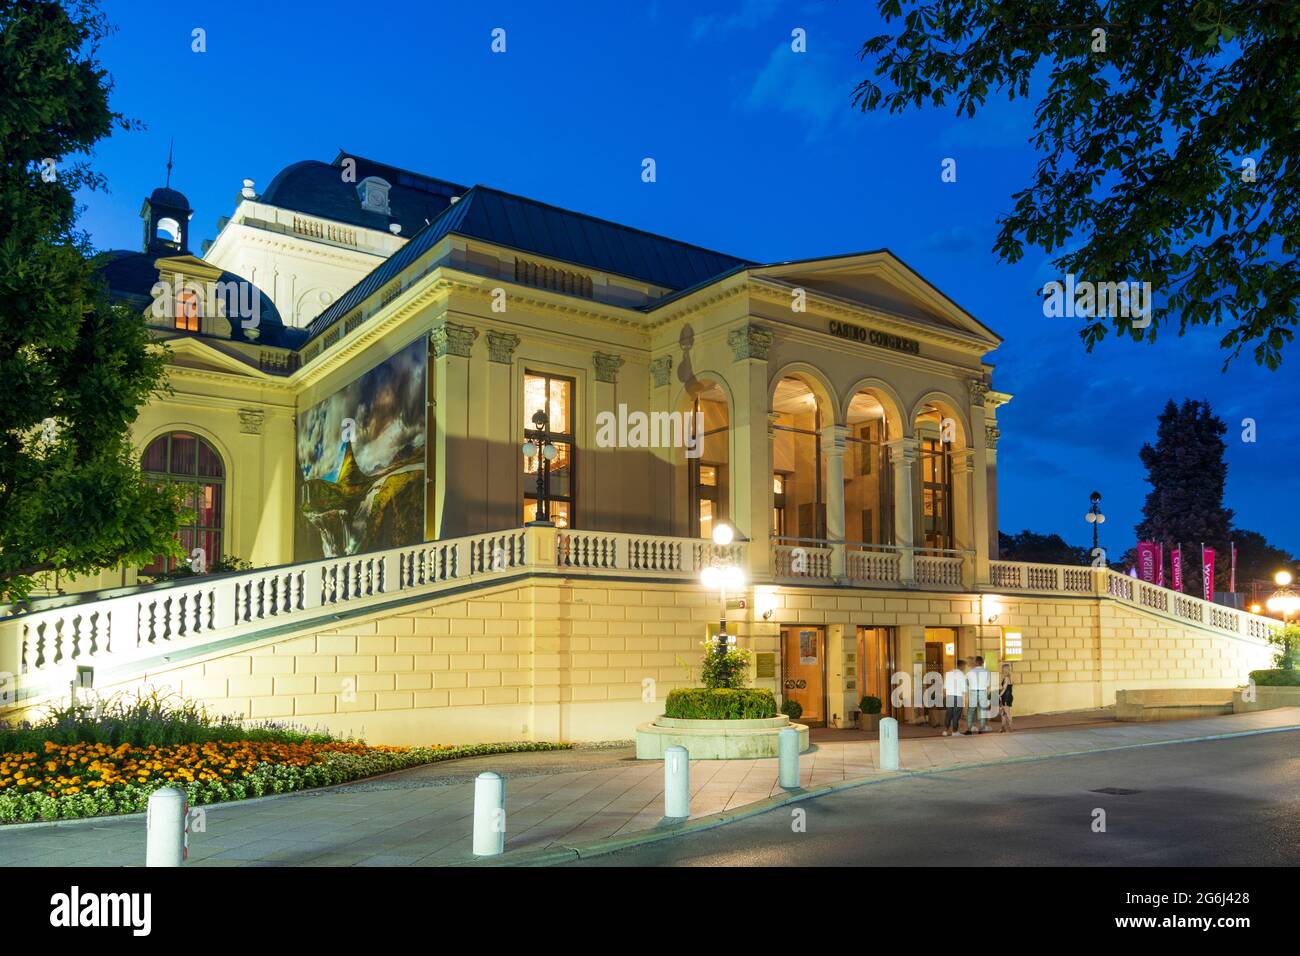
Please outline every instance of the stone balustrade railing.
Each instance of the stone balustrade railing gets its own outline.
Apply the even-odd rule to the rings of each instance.
[[[994,560],[989,565],[989,590],[1043,594],[1107,596],[1154,614],[1182,622],[1201,626],[1228,635],[1264,642],[1280,624],[1276,620],[1207,601],[1103,568],[1035,564]]]

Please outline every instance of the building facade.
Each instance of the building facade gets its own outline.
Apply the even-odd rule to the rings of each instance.
[[[800,702],[809,721],[847,727],[868,693],[920,720],[923,676],[974,652],[1017,669],[1018,701],[1027,712],[1105,705],[1123,686],[1232,686],[1265,660],[1265,621],[1090,568],[1017,565],[997,560],[997,409],[1012,398],[992,385],[997,336],[886,250],[783,263],[755,263],[485,187],[469,188],[350,155],[286,167],[260,195],[249,180],[201,259],[188,251],[189,203],[176,190],[156,190],[144,206],[145,251],[116,254],[104,272],[113,294],[140,307],[171,354],[168,394],[150,403],[134,427],[146,473],[193,488],[195,518],[181,542],[197,568],[234,556],[255,570],[147,585],[141,569],[121,569],[74,585],[0,630],[27,707],[51,694],[76,660],[100,661],[96,687],[164,686],[248,717],[290,716],[391,741],[512,738],[616,739],[656,712],[667,689],[688,685],[721,615],[753,654],[753,681]],[[699,570],[718,559],[740,563],[747,584],[729,599],[700,587]],[[537,524],[540,456],[520,453],[527,440],[548,450],[551,527]],[[734,526],[738,543],[722,553],[708,542],[718,522]],[[115,648],[98,639],[105,624],[122,634]]]

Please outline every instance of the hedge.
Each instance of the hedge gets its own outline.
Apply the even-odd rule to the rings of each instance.
[[[758,719],[776,717],[778,712],[775,698],[770,690],[749,688],[733,689],[686,688],[671,690],[666,699],[665,716],[672,718],[689,719]]]
[[[1300,669],[1264,669],[1250,672],[1249,677],[1256,686],[1300,686]]]

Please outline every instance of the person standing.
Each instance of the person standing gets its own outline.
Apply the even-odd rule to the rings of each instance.
[[[987,723],[991,677],[990,673],[984,666],[983,656],[975,656],[973,666],[966,675],[967,685],[967,726],[966,735],[987,732]],[[975,730],[977,718],[979,723],[979,730]]]
[[[1001,669],[1000,714],[1001,728],[1000,732],[1012,732],[1013,677],[1010,665],[1004,664]]]
[[[942,735],[946,737],[958,735],[962,709],[967,691],[966,661],[958,659],[954,668],[946,672],[944,676],[945,711],[944,729]]]

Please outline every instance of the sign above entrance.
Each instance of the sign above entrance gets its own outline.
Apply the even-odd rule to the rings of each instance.
[[[914,355],[920,353],[920,345],[919,341],[897,335],[834,320],[829,323],[830,334],[840,337]]]

